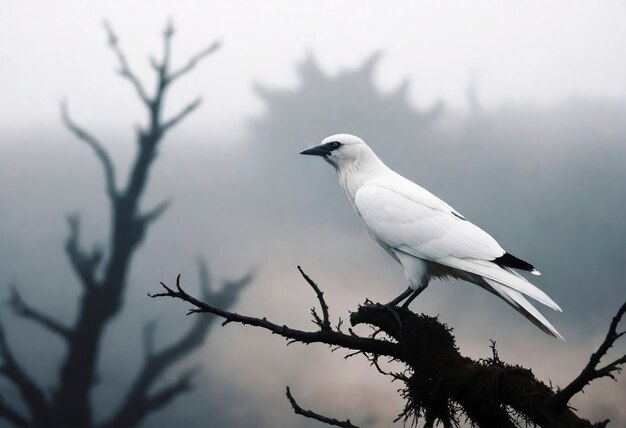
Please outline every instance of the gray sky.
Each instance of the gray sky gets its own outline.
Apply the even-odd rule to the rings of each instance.
[[[483,102],[489,105],[511,102],[547,104],[578,96],[619,99],[625,96],[626,57],[622,54],[626,41],[626,5],[619,1],[589,2],[585,1],[439,2],[372,2],[350,1],[335,2],[305,1],[260,2],[252,1],[61,2],[3,1],[0,17],[0,123],[3,129],[31,127],[33,123],[57,126],[57,101],[66,96],[85,118],[105,124],[119,120],[120,114],[137,111],[134,99],[120,105],[120,95],[125,94],[110,72],[115,60],[105,46],[101,22],[107,18],[116,29],[135,67],[143,75],[149,72],[146,56],[156,48],[155,37],[169,15],[180,30],[176,40],[175,59],[186,58],[188,54],[217,38],[225,43],[219,58],[187,80],[186,85],[200,87],[205,95],[204,115],[214,123],[234,125],[228,133],[241,132],[241,118],[262,108],[249,89],[253,79],[269,84],[296,85],[292,64],[310,50],[318,57],[324,69],[333,72],[355,65],[377,48],[387,52],[376,79],[382,88],[391,89],[406,78],[411,78],[413,101],[427,105],[440,98],[456,106],[464,105],[464,91],[472,75],[476,77]],[[193,127],[208,126],[196,117]],[[176,102],[184,101],[184,92]]]

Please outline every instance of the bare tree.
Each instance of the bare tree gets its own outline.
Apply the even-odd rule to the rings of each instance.
[[[367,301],[349,316],[351,325],[370,325],[375,331],[368,337],[357,335],[351,328],[344,333],[341,320],[333,327],[330,319],[329,308],[319,287],[299,268],[302,275],[315,292],[321,308],[321,318],[315,307],[311,311],[314,323],[319,327],[316,331],[302,331],[261,318],[247,316],[228,311],[193,297],[182,289],[178,276],[175,289],[161,283],[165,291],[151,296],[175,298],[192,304],[189,314],[214,314],[226,320],[221,324],[236,323],[261,328],[283,337],[290,342],[321,343],[337,348],[351,350],[349,356],[361,354],[381,373],[403,382],[405,386],[401,391],[406,406],[397,419],[414,423],[422,419],[426,428],[441,423],[445,428],[458,426],[462,416],[478,427],[516,427],[522,424],[545,427],[605,427],[609,420],[593,423],[579,416],[569,404],[570,399],[592,381],[606,377],[614,378],[626,361],[626,354],[601,365],[608,351],[625,332],[618,332],[618,326],[626,311],[626,302],[621,306],[612,321],[605,339],[580,374],[567,387],[554,389],[536,378],[530,369],[508,364],[501,360],[492,341],[492,357],[476,360],[461,355],[451,329],[436,318],[417,314],[403,308],[392,308]],[[296,413],[331,425],[354,428],[350,420],[341,421],[301,408],[287,389],[287,397]],[[386,373],[378,362],[382,358],[400,362],[406,366],[406,370],[399,373]]]
[[[64,102],[61,108],[63,124],[77,137],[92,149],[103,169],[111,219],[110,235],[106,246],[95,245],[92,249],[86,249],[81,242],[81,225],[79,214],[68,215],[69,233],[65,246],[70,263],[82,287],[76,319],[71,325],[65,325],[26,303],[14,287],[10,304],[16,315],[32,321],[63,339],[67,350],[60,369],[58,387],[50,394],[33,380],[19,363],[0,327],[0,374],[19,390],[27,414],[0,400],[0,417],[17,426],[87,427],[96,425],[113,426],[135,426],[148,414],[163,408],[192,387],[193,371],[186,372],[173,382],[155,389],[155,384],[164,373],[202,345],[212,324],[213,318],[198,318],[185,334],[163,349],[154,349],[155,323],[145,325],[143,340],[144,361],[121,406],[104,422],[94,421],[91,399],[91,392],[98,378],[97,371],[103,335],[109,323],[122,309],[124,295],[128,285],[127,276],[133,257],[150,227],[167,209],[169,202],[165,201],[148,211],[141,210],[140,205],[159,146],[165,135],[198,107],[202,101],[198,97],[170,118],[162,117],[165,97],[172,84],[192,71],[199,63],[217,50],[220,44],[216,42],[200,51],[179,68],[173,68],[170,60],[171,42],[175,30],[169,23],[163,33],[163,52],[160,59],[151,58],[151,65],[156,76],[156,87],[151,94],[132,69],[118,42],[118,38],[109,25],[105,25],[109,45],[119,64],[119,75],[131,84],[148,114],[148,124],[137,128],[137,151],[125,187],[118,187],[115,167],[106,149],[99,139],[73,121]],[[240,292],[251,280],[251,275],[227,283],[219,290],[212,290],[207,268],[201,263],[200,278],[202,298],[218,306],[232,307]]]

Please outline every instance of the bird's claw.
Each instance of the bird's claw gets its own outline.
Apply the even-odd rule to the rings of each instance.
[[[399,307],[391,302],[384,304],[379,303],[375,303],[368,299],[367,298],[363,304],[363,307],[378,309],[381,309],[390,312],[391,314],[397,322],[400,328],[402,328],[402,322],[398,311]]]

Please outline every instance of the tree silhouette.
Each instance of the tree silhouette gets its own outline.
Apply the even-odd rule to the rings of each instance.
[[[110,235],[106,246],[96,245],[89,251],[81,242],[81,223],[79,214],[68,215],[69,233],[65,247],[70,264],[82,287],[76,319],[71,325],[64,325],[26,302],[15,287],[9,303],[16,315],[34,322],[63,339],[67,351],[60,367],[58,387],[50,394],[33,380],[22,366],[0,327],[0,374],[20,392],[26,413],[0,401],[0,416],[16,426],[83,427],[98,425],[121,427],[137,426],[148,414],[161,409],[192,388],[193,371],[186,372],[170,383],[155,389],[155,384],[170,369],[203,344],[212,323],[213,318],[199,319],[181,336],[164,348],[156,349],[154,343],[157,325],[153,322],[145,325],[143,337],[144,360],[120,407],[103,421],[94,421],[91,394],[98,378],[97,369],[103,336],[109,323],[120,313],[128,285],[127,276],[134,256],[150,227],[167,209],[169,202],[165,201],[148,211],[141,210],[140,205],[159,146],[165,135],[199,107],[201,99],[197,98],[171,117],[163,117],[164,98],[172,84],[189,73],[203,60],[219,48],[218,41],[200,51],[179,68],[174,68],[170,61],[171,41],[174,34],[174,27],[168,23],[163,34],[163,51],[161,59],[151,58],[151,65],[156,76],[156,86],[152,95],[133,71],[111,27],[105,24],[109,46],[117,58],[120,76],[130,83],[148,113],[148,124],[137,128],[137,154],[132,164],[126,185],[119,188],[115,166],[101,141],[73,121],[64,102],[61,109],[63,122],[70,131],[92,149],[103,169],[111,219]],[[252,278],[249,274],[236,281],[227,281],[220,290],[213,290],[206,265],[200,264],[200,281],[203,299],[224,307],[231,307]]]
[[[351,326],[368,325],[375,331],[367,337],[358,335],[351,329],[343,332],[341,318],[334,328],[331,322],[328,306],[319,287],[298,267],[303,277],[315,292],[322,312],[321,318],[314,307],[311,312],[318,331],[302,331],[261,318],[237,314],[202,301],[185,292],[178,276],[175,289],[161,282],[164,292],[151,295],[151,297],[168,297],[181,300],[193,305],[188,314],[214,314],[226,320],[221,324],[236,323],[261,328],[283,337],[291,343],[296,342],[305,344],[320,343],[332,346],[332,352],[338,349],[350,350],[349,356],[363,354],[380,373],[405,383],[400,393],[405,400],[405,408],[396,420],[410,421],[413,425],[423,419],[425,427],[433,427],[440,422],[445,428],[458,426],[463,417],[478,427],[515,427],[521,424],[545,427],[605,427],[609,420],[593,423],[579,416],[568,404],[571,398],[591,382],[605,377],[614,378],[626,361],[626,354],[601,365],[609,350],[626,331],[618,332],[618,326],[626,311],[626,302],[621,306],[612,320],[606,337],[578,376],[564,388],[554,388],[536,378],[530,369],[508,364],[501,360],[492,341],[492,357],[476,361],[460,354],[451,329],[434,317],[416,314],[404,308],[392,308],[367,301],[350,315]],[[287,387],[286,395],[296,413],[331,425],[354,428],[350,420],[342,421],[324,416],[299,406]],[[384,372],[380,364],[380,358],[403,363],[407,368],[400,373]]]
[[[437,103],[425,109],[416,109],[409,101],[409,83],[405,81],[389,93],[383,93],[376,87],[374,76],[382,54],[374,53],[356,68],[344,70],[334,76],[321,70],[315,57],[310,55],[297,66],[298,85],[294,88],[270,88],[259,83],[255,84],[255,91],[266,107],[262,115],[252,122],[253,142],[243,163],[250,162],[241,171],[254,171],[255,177],[248,180],[259,189],[251,194],[263,195],[262,189],[272,187],[274,194],[286,196],[275,198],[271,212],[263,213],[272,219],[283,215],[285,220],[296,218],[315,218],[320,207],[326,202],[327,190],[319,186],[311,186],[311,179],[302,173],[301,165],[295,160],[297,153],[303,148],[317,143],[325,136],[341,132],[352,132],[370,141],[408,141],[428,134],[444,111],[443,103]],[[307,188],[307,198],[299,204],[293,204],[289,197],[300,194],[302,188]],[[259,198],[254,204],[263,204]]]

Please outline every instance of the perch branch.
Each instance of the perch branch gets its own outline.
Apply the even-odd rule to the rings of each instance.
[[[161,286],[165,289],[165,293],[148,294],[151,298],[168,297],[186,301],[194,306],[187,314],[204,313],[210,313],[225,319],[222,325],[233,322],[262,328],[290,340],[306,344],[315,343],[324,343],[360,351],[395,357],[399,356],[397,346],[393,343],[351,335],[333,331],[323,330],[312,332],[297,330],[284,325],[279,325],[271,322],[266,319],[242,315],[215,307],[199,300],[185,292],[180,285],[180,275],[178,275],[176,283],[176,291],[161,282]]]
[[[306,410],[299,406],[295,399],[292,395],[289,387],[286,387],[286,395],[295,413],[302,416],[316,420],[329,425],[337,426],[347,428],[359,428],[352,424],[349,419],[344,421],[340,421],[336,419],[330,418],[317,413],[310,410]]]
[[[400,391],[406,400],[406,406],[398,419],[422,419],[428,428],[440,423],[445,427],[456,426],[462,414],[472,423],[481,427],[503,426],[513,427],[518,419],[530,424],[548,427],[606,427],[607,421],[593,423],[576,415],[572,409],[566,406],[558,408],[553,405],[556,394],[552,388],[536,378],[530,369],[508,364],[501,360],[492,342],[490,358],[475,360],[461,355],[450,329],[434,317],[415,314],[404,308],[393,308],[368,302],[350,315],[351,326],[366,324],[375,328],[373,335],[367,338],[359,336],[349,329],[350,335],[327,329],[311,332],[297,330],[270,322],[266,319],[240,315],[201,301],[185,292],[181,287],[179,274],[174,288],[161,283],[165,291],[151,297],[170,297],[190,303],[193,307],[188,314],[203,313],[214,314],[224,319],[223,325],[233,322],[262,328],[287,339],[291,342],[322,343],[363,353],[378,366],[377,358],[384,355],[404,364],[408,367],[404,373],[391,375],[405,383],[405,388]],[[624,306],[612,321],[609,338],[597,354],[603,354],[624,333],[616,333],[617,326],[624,312]],[[595,371],[604,377],[618,369],[623,357]],[[375,339],[381,333],[385,334],[386,340]],[[323,319],[317,316],[316,321],[323,325]]]

